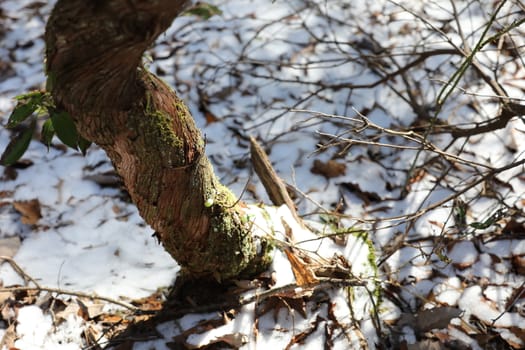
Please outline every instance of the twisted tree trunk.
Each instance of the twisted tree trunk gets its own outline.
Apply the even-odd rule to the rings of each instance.
[[[186,106],[168,86],[142,66],[143,53],[183,9],[188,0],[58,0],[46,26],[46,66],[48,78],[48,89],[52,94],[57,108],[63,109],[71,115],[81,136],[96,143],[106,151],[145,221],[156,231],[165,248],[190,275],[201,277],[212,276],[221,280],[252,273],[264,267],[267,260],[264,251],[250,234],[250,223],[243,211],[243,207],[229,190],[219,183],[205,154],[205,143]]]

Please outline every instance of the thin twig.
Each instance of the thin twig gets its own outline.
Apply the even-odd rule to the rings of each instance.
[[[19,286],[17,287],[8,287],[0,288],[0,292],[6,292],[29,291],[44,291],[52,293],[56,293],[60,295],[67,295],[80,297],[89,299],[94,300],[100,300],[104,301],[121,306],[134,312],[141,312],[141,309],[132,305],[128,303],[124,302],[111,298],[87,293],[68,290],[63,289],[59,288],[55,288],[42,286],[38,287]]]
[[[194,306],[186,308],[178,308],[174,310],[163,311],[163,317],[172,317],[189,313],[203,313],[234,308],[244,306],[255,302],[260,303],[272,297],[280,297],[288,295],[297,295],[303,292],[315,292],[321,290],[325,290],[329,288],[356,287],[365,287],[367,282],[358,278],[341,279],[317,277],[319,281],[299,286],[296,282],[279,287],[260,292],[256,292],[248,296],[241,296],[232,300],[228,300],[223,302]]]
[[[38,282],[34,279],[28,274],[11,258],[7,256],[0,256],[0,261],[4,261],[10,264],[14,271],[23,279],[26,286],[27,286],[28,282],[30,282],[34,284],[37,289],[41,288]]]
[[[31,287],[26,285],[24,286],[6,287],[0,288],[0,292],[36,291],[43,291],[65,295],[68,295],[86,298],[93,300],[100,300],[121,306],[134,312],[140,312],[140,309],[128,303],[117,300],[112,298],[81,292],[66,290],[65,289],[42,286],[33,278],[22,269],[12,258],[5,256],[0,256],[0,259],[10,264],[17,274],[19,274],[26,282],[29,281],[33,283],[36,287]]]
[[[358,111],[354,109],[354,112],[360,117],[359,119],[313,111],[296,109],[295,112],[301,112],[315,114],[322,117],[333,118],[354,122],[360,122],[362,125],[355,131],[361,132],[369,128],[374,129],[383,134],[386,134],[401,137],[409,141],[419,144],[421,146],[413,146],[389,144],[373,141],[359,140],[346,138],[336,135],[319,132],[319,135],[324,136],[331,137],[336,140],[352,144],[360,144],[391,148],[409,150],[421,150],[423,145],[423,150],[429,151],[437,154],[450,161],[455,161],[469,166],[480,167],[491,170],[493,169],[491,166],[470,160],[464,159],[456,155],[444,151],[429,141],[423,136],[413,131],[400,131],[382,127],[374,123],[369,119]]]
[[[512,302],[508,304],[508,305],[504,311],[499,314],[496,318],[492,319],[492,323],[493,327],[496,321],[497,321],[506,313],[512,308],[525,292],[525,287],[524,289],[525,284],[525,280],[517,289],[521,291],[515,296],[514,295]]]

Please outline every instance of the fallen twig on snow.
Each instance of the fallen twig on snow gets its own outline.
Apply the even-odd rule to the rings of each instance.
[[[0,292],[34,291],[56,293],[58,294],[74,296],[86,298],[92,300],[100,300],[124,307],[125,308],[134,312],[141,312],[140,308],[134,306],[128,303],[111,298],[88,293],[74,291],[42,286],[33,278],[28,274],[11,258],[4,256],[0,256],[0,259],[10,264],[17,274],[23,278],[26,284],[25,286],[17,286],[0,288]],[[28,281],[34,284],[34,287],[27,286]]]

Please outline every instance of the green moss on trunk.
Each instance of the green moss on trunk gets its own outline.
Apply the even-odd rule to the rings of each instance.
[[[187,107],[167,84],[146,70],[141,64],[143,53],[168,26],[184,7],[186,0],[169,0],[138,2],[119,0],[96,2],[77,0],[58,0],[46,26],[46,68],[50,90],[57,106],[74,116],[77,128],[83,137],[98,144],[107,152],[144,220],[154,229],[166,249],[188,273],[197,276],[214,276],[218,281],[235,277],[248,271],[253,272],[263,269],[270,256],[262,253],[267,251],[252,237],[250,223],[243,219],[244,213],[242,206],[228,189],[220,184],[205,153],[205,143]]]

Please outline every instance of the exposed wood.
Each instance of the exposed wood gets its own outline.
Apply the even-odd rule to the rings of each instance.
[[[250,137],[250,146],[251,158],[254,169],[261,181],[270,199],[274,205],[279,206],[283,204],[287,206],[298,223],[303,225],[302,221],[298,214],[295,206],[288,192],[284,183],[275,171],[266,153],[258,143],[254,137]]]

